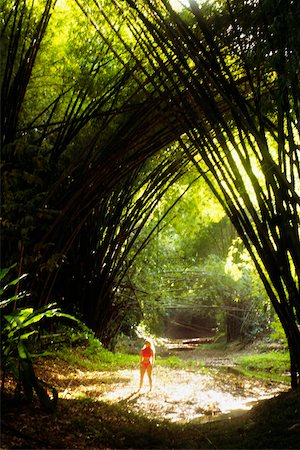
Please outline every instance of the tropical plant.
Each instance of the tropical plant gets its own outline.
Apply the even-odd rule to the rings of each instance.
[[[4,387],[6,375],[9,373],[13,375],[17,383],[16,392],[19,398],[22,388],[27,401],[32,401],[34,392],[35,392],[41,403],[47,410],[52,411],[56,408],[58,397],[57,391],[35,375],[32,359],[32,355],[29,349],[29,343],[31,338],[38,334],[43,319],[57,317],[63,317],[73,320],[77,320],[72,316],[62,313],[55,303],[47,305],[39,309],[35,309],[31,307],[18,308],[15,303],[28,294],[22,293],[5,298],[1,300],[0,307],[4,313],[1,317],[1,361],[2,373],[1,396],[4,396]],[[0,289],[1,295],[7,291],[10,286],[15,286],[19,281],[27,275],[23,275],[3,285]],[[8,274],[11,268],[1,270],[0,275],[0,281],[4,282],[5,278]],[[9,312],[5,313],[12,301],[14,305],[13,309]],[[49,395],[49,389],[52,393],[52,399]]]

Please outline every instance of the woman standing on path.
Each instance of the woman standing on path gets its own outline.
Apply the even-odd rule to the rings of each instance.
[[[155,351],[154,346],[150,341],[146,340],[144,346],[141,350],[140,355],[140,385],[139,390],[142,388],[144,376],[146,371],[149,379],[149,383],[150,391],[152,390],[152,371],[155,359]]]

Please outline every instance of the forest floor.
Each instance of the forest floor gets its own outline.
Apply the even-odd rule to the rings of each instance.
[[[233,354],[210,351],[197,352],[197,358],[204,362],[204,366],[186,369],[177,369],[156,365],[154,369],[154,390],[149,393],[147,377],[141,392],[136,391],[140,380],[138,367],[111,371],[96,372],[72,365],[58,358],[41,359],[36,362],[36,374],[59,390],[59,401],[57,411],[53,414],[45,413],[37,402],[29,407],[26,403],[18,411],[11,400],[2,407],[2,430],[1,449],[108,449],[187,448],[219,449],[224,448],[278,449],[299,448],[300,436],[300,401],[299,392],[291,392],[288,385],[276,382],[264,381],[243,376],[237,371],[233,362]],[[196,358],[187,348],[168,342],[161,351],[169,355],[177,355],[184,359]]]

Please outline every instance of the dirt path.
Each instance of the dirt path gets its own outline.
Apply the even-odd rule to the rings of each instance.
[[[102,395],[102,400],[110,402],[119,402],[127,405],[128,410],[141,413],[151,417],[164,418],[174,422],[191,420],[196,418],[205,421],[215,419],[221,414],[233,415],[241,411],[249,409],[259,400],[271,397],[282,390],[282,386],[270,385],[263,385],[259,382],[248,380],[242,377],[227,373],[220,375],[220,371],[202,371],[194,372],[183,370],[166,369],[161,367],[155,367],[154,388],[152,392],[148,392],[147,379],[141,393],[136,391],[139,380],[138,371],[127,370],[117,371],[116,382],[108,385]]]
[[[230,417],[249,409],[260,400],[272,397],[278,393],[287,390],[288,386],[277,383],[259,381],[252,378],[243,377],[236,371],[231,357],[227,355],[212,355],[197,353],[197,357],[187,348],[182,347],[182,342],[168,342],[167,350],[169,354],[177,355],[185,359],[198,358],[205,362],[205,367],[191,370],[185,369],[175,370],[156,365],[153,372],[154,384],[153,391],[149,392],[148,381],[146,375],[141,393],[137,391],[139,384],[139,368],[122,370],[98,373],[77,371],[72,375],[73,383],[60,393],[60,397],[68,399],[84,396],[109,403],[117,403],[126,407],[128,411],[139,413],[149,418],[162,418],[175,422],[188,421],[192,419],[197,419],[202,422],[219,419],[226,414]]]

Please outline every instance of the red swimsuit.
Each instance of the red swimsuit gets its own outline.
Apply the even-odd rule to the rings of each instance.
[[[146,369],[151,363],[151,359],[153,354],[153,352],[150,347],[144,347],[141,352],[142,360],[141,362]],[[146,358],[145,359],[145,360],[142,359]]]

